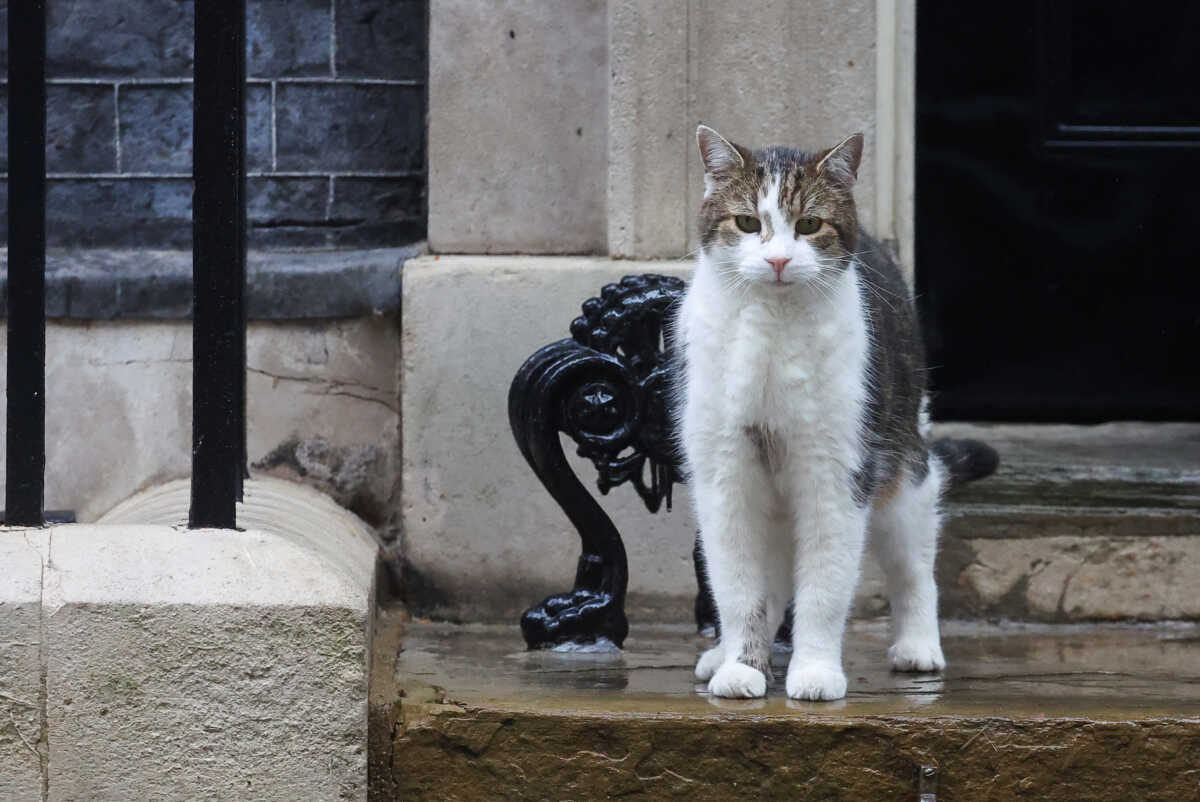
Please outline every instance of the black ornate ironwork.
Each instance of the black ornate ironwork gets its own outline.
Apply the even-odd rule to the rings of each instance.
[[[559,431],[569,435],[577,445],[579,455],[591,460],[599,474],[597,482],[601,494],[628,481],[651,512],[657,512],[664,501],[670,509],[672,486],[682,480],[672,437],[667,394],[670,388],[671,356],[669,319],[686,286],[679,278],[650,274],[625,277],[582,305],[583,314],[571,323],[571,337],[545,346],[527,360],[515,377],[509,392],[509,418],[515,438],[529,465],[578,530],[582,545],[573,590],[550,596],[524,613],[520,624],[530,649],[572,641],[583,643],[605,637],[620,647],[629,629],[623,607],[629,570],[623,543],[615,525],[571,470],[560,444]]]

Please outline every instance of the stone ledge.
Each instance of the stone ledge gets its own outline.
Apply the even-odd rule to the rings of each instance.
[[[248,254],[247,299],[249,319],[266,320],[357,317],[393,313],[399,308],[402,264],[421,253],[420,244],[402,247],[360,250],[330,250],[252,251]],[[58,249],[47,252],[46,273],[47,315],[52,318],[92,319],[169,319],[190,318],[192,300],[192,252],[181,250]],[[7,296],[7,249],[0,249],[0,297]]]
[[[712,643],[686,627],[634,626],[623,653],[522,652],[518,627],[411,625],[378,632],[379,649],[394,657],[390,763],[372,780],[382,799],[472,800],[483,786],[496,798],[533,799],[572,799],[803,800],[916,800],[920,767],[936,767],[938,800],[1160,800],[1193,798],[1200,719],[1197,625],[1115,626],[994,625],[943,621],[943,642],[949,665],[942,675],[899,675],[888,670],[886,623],[852,623],[846,638],[847,699],[829,703],[792,702],[782,692],[789,654],[776,651],[768,697],[760,700],[713,699],[691,673],[697,655]]]
[[[0,558],[7,575],[0,587],[0,718],[11,724],[0,729],[0,797],[9,800],[127,800],[133,788],[168,799],[366,800],[367,666],[373,604],[374,550],[362,524],[328,515],[309,498],[317,493],[298,487],[294,509],[274,512],[282,531],[189,530],[161,525],[120,524],[59,526],[40,530],[0,529]],[[274,505],[258,503],[249,492],[247,505],[269,516]],[[283,482],[275,482],[267,495],[284,498]],[[305,521],[307,537],[296,535]]]

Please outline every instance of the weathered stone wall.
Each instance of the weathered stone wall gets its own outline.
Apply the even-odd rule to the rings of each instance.
[[[414,0],[248,0],[247,165],[252,247],[393,244],[421,239],[424,234],[426,3]],[[51,244],[114,247],[187,247],[191,232],[193,4],[190,0],[48,0],[48,107],[47,112],[48,234]],[[0,172],[6,173],[7,99],[0,93]],[[0,18],[0,49],[7,50],[6,18]],[[0,187],[0,203],[7,204],[7,193]]]
[[[386,534],[390,534],[399,464],[397,363],[399,342],[397,320],[393,315],[346,320],[251,322],[248,333],[248,451],[252,476],[267,474],[303,481],[322,490]],[[93,521],[135,491],[189,474],[191,465],[191,326],[189,321],[55,321],[47,330],[47,510],[73,510],[79,521]],[[0,329],[0,389],[4,383],[7,328]],[[0,408],[0,444],[6,431]],[[5,480],[5,468],[0,464],[0,488]]]

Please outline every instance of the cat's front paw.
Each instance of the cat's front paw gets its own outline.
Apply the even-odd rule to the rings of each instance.
[[[789,698],[797,700],[820,701],[830,701],[843,698],[846,694],[847,682],[843,671],[839,667],[817,662],[810,662],[789,667],[786,680],[786,688]]]
[[[707,681],[711,679],[724,660],[724,649],[720,644],[705,651],[700,657],[697,662],[694,672],[696,679],[702,681]]]
[[[939,642],[936,638],[931,640],[927,639],[902,639],[888,649],[889,659],[893,670],[899,672],[927,673],[940,671],[945,668],[946,662]]]
[[[727,698],[758,698],[766,695],[766,678],[761,671],[740,663],[723,663],[712,676],[708,686],[709,692],[715,696]]]

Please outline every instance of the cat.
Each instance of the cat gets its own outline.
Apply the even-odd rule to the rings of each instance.
[[[923,356],[911,293],[889,253],[859,228],[853,191],[863,151],[863,135],[854,133],[833,147],[812,153],[774,146],[751,152],[702,124],[696,131],[706,186],[699,216],[700,245],[694,273],[673,325],[681,359],[675,409],[681,450],[692,491],[708,575],[718,614],[720,643],[700,656],[694,675],[719,697],[761,697],[767,693],[772,642],[790,601],[795,607],[786,694],[797,700],[836,700],[846,695],[841,642],[868,539],[886,574],[892,613],[891,667],[896,671],[937,672],[946,667],[939,632],[934,564],[940,523],[939,500],[949,482],[975,478],[993,470],[995,453],[976,441],[928,441]]]

